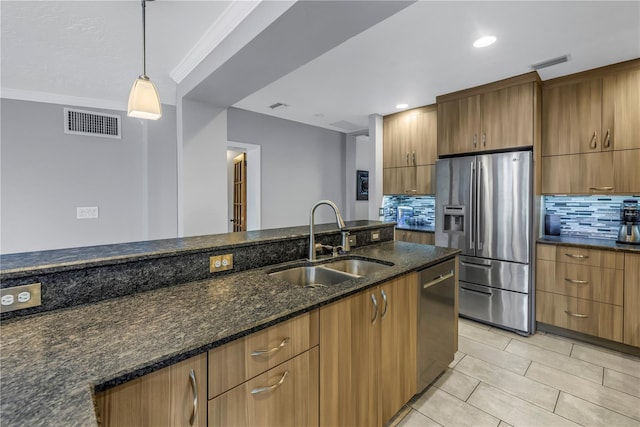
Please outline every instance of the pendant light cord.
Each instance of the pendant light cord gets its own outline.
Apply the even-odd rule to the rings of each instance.
[[[145,16],[146,4],[146,0],[141,0],[142,8],[142,26],[143,32],[142,36],[143,52],[143,73],[142,77],[148,78],[146,74],[146,20]]]

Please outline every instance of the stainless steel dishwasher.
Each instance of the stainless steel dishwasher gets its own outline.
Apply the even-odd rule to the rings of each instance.
[[[455,308],[456,281],[455,272],[455,258],[420,271],[418,275],[418,289],[419,297],[417,339],[417,391],[421,392],[443,372],[454,359],[455,347],[455,324],[458,320]]]

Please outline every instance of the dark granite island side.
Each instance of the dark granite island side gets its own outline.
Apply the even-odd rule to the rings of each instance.
[[[95,390],[102,390],[180,361],[256,331],[402,275],[439,263],[456,255],[456,250],[401,242],[386,241],[355,248],[349,255],[388,261],[394,265],[367,276],[353,279],[325,288],[300,288],[272,278],[266,274],[274,269],[273,264],[142,292],[3,321],[0,360],[2,391],[0,406],[0,423],[4,426],[97,425],[93,396]],[[382,226],[377,223],[363,225],[364,230]],[[275,235],[274,241],[282,243]]]

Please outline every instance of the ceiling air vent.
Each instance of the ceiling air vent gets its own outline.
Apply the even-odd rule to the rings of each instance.
[[[532,70],[537,70],[545,68],[566,62],[569,60],[569,55],[564,55],[559,57],[558,57],[541,62],[531,65]]]
[[[288,105],[284,103],[278,102],[273,104],[268,107],[269,108],[273,110],[280,108],[288,107]]]
[[[121,139],[121,116],[94,112],[68,108],[64,108],[64,119],[65,133],[70,134],[96,136]]]

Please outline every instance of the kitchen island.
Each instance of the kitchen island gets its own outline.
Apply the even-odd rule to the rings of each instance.
[[[0,420],[3,426],[97,425],[94,397],[96,391],[101,391],[173,364],[304,313],[355,294],[389,280],[431,266],[456,256],[457,250],[401,242],[384,241],[354,248],[348,256],[386,261],[394,265],[371,274],[326,287],[306,288],[295,286],[269,276],[268,273],[282,266],[269,265],[228,274],[213,275],[209,278],[27,316],[4,320],[2,324],[2,341],[0,349],[2,392]],[[288,229],[270,233],[270,238],[261,240],[259,244],[297,237],[304,238],[304,230]],[[358,224],[364,230],[386,227],[381,223]],[[7,274],[26,274],[27,266],[20,266]],[[287,262],[297,265],[300,259]]]

